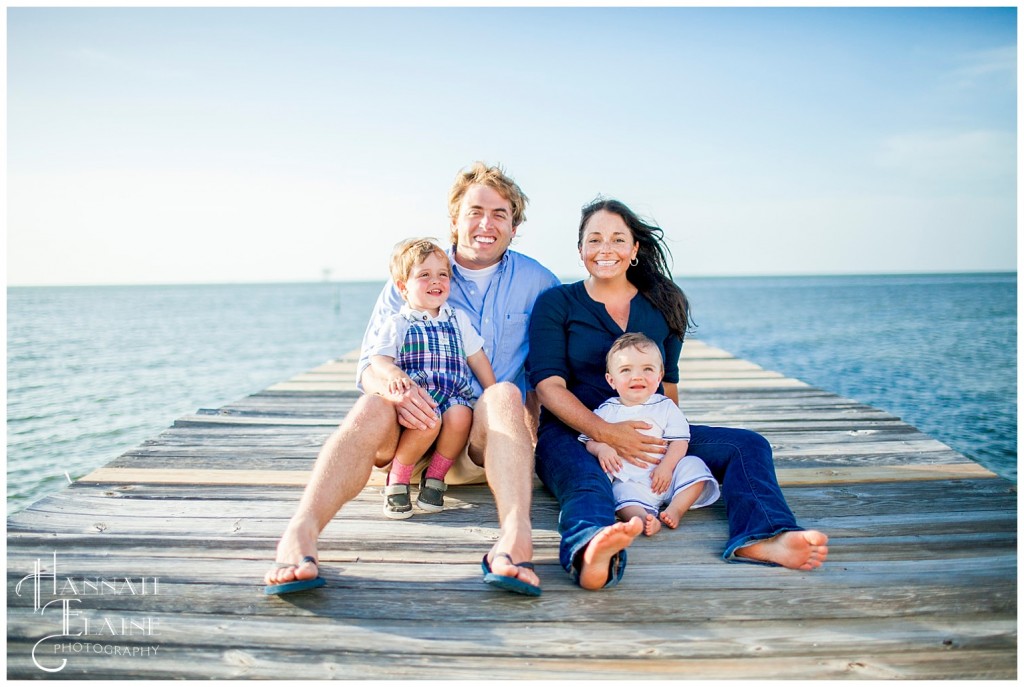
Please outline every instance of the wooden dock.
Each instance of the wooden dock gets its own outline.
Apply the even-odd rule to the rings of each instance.
[[[830,558],[824,569],[809,573],[720,561],[727,530],[723,503],[688,514],[680,527],[634,543],[622,584],[594,594],[575,588],[557,562],[557,506],[538,482],[534,494],[535,559],[545,594],[535,599],[503,593],[481,583],[480,560],[498,534],[495,508],[486,487],[453,487],[444,513],[391,522],[381,515],[379,488],[370,487],[338,514],[320,539],[320,562],[328,587],[278,598],[262,595],[262,579],[320,446],[357,396],[352,383],[353,359],[335,361],[222,408],[183,417],[162,434],[7,520],[7,678],[557,679],[836,678],[1017,678],[1016,487],[889,414],[787,378],[695,341],[687,341],[682,360],[682,405],[693,423],[739,426],[761,431],[774,445],[780,482],[801,523],[830,534]]]

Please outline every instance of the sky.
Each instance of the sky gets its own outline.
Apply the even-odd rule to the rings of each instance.
[[[7,11],[7,277],[9,285],[265,282],[384,279],[391,246],[408,236],[448,237],[447,192],[457,172],[477,159],[503,166],[531,199],[513,248],[536,258],[566,280],[584,275],[575,246],[580,208],[599,194],[620,200],[664,228],[676,276],[778,275],[1016,270],[1017,9],[1004,8],[583,8],[73,8],[9,7]]]

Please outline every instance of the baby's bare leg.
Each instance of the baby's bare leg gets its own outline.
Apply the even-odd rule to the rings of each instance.
[[[669,528],[675,529],[678,525],[682,517],[696,501],[704,490],[705,482],[698,482],[681,491],[673,498],[665,509],[660,515],[660,520],[666,524]]]
[[[634,517],[639,517],[643,522],[644,526],[643,533],[647,536],[652,536],[661,530],[661,523],[657,518],[642,507],[637,505],[627,505],[620,509],[616,513],[618,518],[624,522],[628,522]]]

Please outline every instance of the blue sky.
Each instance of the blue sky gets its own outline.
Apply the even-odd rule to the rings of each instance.
[[[582,275],[574,245],[580,207],[599,193],[621,199],[665,228],[678,276],[1016,270],[1016,8],[520,8],[98,9],[22,7],[7,13],[8,284],[55,284],[304,281],[321,279],[384,279],[390,246],[409,235],[447,236],[446,193],[457,170],[477,159],[502,164],[532,199],[514,248],[538,258],[566,279]]]

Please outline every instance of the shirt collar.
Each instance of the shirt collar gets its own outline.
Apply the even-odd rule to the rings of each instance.
[[[454,309],[446,302],[439,310],[438,317],[434,318],[429,313],[411,308],[406,302],[402,307],[399,314],[404,318],[410,321],[447,321],[453,318],[455,313]]]
[[[448,249],[448,256],[453,269],[453,273],[460,279],[466,279],[465,275],[462,273],[463,267],[456,262],[455,258],[456,246],[454,245]],[[510,259],[511,248],[507,248],[499,261],[495,274],[503,272],[506,268]]]

